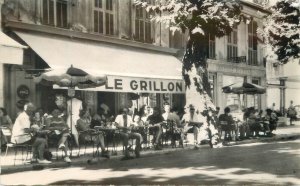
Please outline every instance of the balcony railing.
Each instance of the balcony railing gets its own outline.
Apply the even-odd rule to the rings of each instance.
[[[246,63],[246,56],[239,56],[237,57],[231,57],[227,59],[228,62],[237,63]]]

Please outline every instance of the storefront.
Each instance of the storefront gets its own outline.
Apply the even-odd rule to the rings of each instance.
[[[216,106],[220,106],[222,114],[224,108],[228,106],[235,108],[240,104],[242,109],[248,107],[254,107],[257,109],[266,109],[266,94],[258,95],[247,95],[227,94],[222,92],[222,87],[230,85],[234,83],[247,82],[260,85],[261,86],[266,86],[266,78],[265,69],[257,66],[251,66],[244,64],[236,64],[224,61],[210,60],[208,68],[210,75],[210,82],[212,83],[213,95],[213,100]]]
[[[10,64],[11,65],[22,65],[23,61],[23,49],[28,48],[24,46],[15,41],[11,38],[9,37],[1,31],[0,32],[0,107],[4,107],[4,100],[6,99],[5,94],[4,92],[7,87],[5,86],[6,74],[6,69],[5,67]]]
[[[144,105],[148,105],[161,108],[164,102],[169,102],[172,106],[183,107],[185,103],[185,85],[181,73],[181,62],[176,58],[170,54],[126,46],[117,45],[83,39],[40,33],[31,33],[16,31],[16,35],[25,42],[40,59],[40,62],[36,61],[34,63],[45,63],[52,69],[66,69],[73,65],[74,67],[82,69],[93,75],[106,75],[107,79],[106,85],[100,87],[80,90],[83,100],[94,113],[100,105],[106,105],[113,114],[117,114],[122,107],[133,107],[138,109]],[[42,100],[38,104],[45,109],[53,106],[58,95],[66,96],[66,90],[56,87],[48,87],[36,85],[36,98]]]

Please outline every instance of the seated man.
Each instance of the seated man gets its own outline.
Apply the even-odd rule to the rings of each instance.
[[[109,156],[105,150],[104,136],[103,132],[97,131],[93,129],[90,128],[89,110],[80,110],[79,117],[80,117],[77,121],[77,125],[76,127],[79,133],[79,138],[85,141],[93,141],[97,146],[97,150],[99,145],[100,145],[101,151],[101,156],[108,158],[109,158]]]
[[[196,149],[199,148],[199,144],[200,145],[198,140],[199,126],[198,128],[197,123],[199,124],[205,122],[200,118],[201,116],[195,113],[195,108],[191,103],[188,108],[189,110],[189,112],[183,115],[183,117],[181,121],[181,123],[184,123],[184,133],[190,133],[190,132],[194,133],[194,144]],[[194,125],[190,125],[194,123],[196,124]]]
[[[130,126],[133,122],[131,117],[132,116],[128,115],[128,110],[129,109],[125,108],[123,109],[122,110],[122,114],[118,115],[117,116],[115,120],[116,127],[121,130],[120,134],[125,148],[125,157],[123,158],[124,160],[129,159],[131,158],[129,153],[129,149],[128,145],[129,143],[129,139],[136,139],[136,143],[135,154],[137,158],[140,157],[141,141],[142,137],[141,134],[135,132],[131,132],[131,128],[132,129]]]
[[[59,137],[58,148],[62,149],[64,151],[65,155],[64,160],[69,163],[71,162],[67,152],[68,150],[68,138],[70,135],[68,126],[63,119],[64,118],[59,117],[60,113],[61,112],[57,109],[54,109],[52,112],[52,117],[47,118],[46,123],[46,129],[53,131],[53,136]],[[51,141],[51,138],[50,139]]]
[[[12,134],[11,141],[12,143],[21,144],[32,144],[33,152],[33,159],[34,161],[36,157],[39,163],[45,163],[43,164],[51,163],[51,162],[44,159],[44,152],[47,145],[47,141],[44,135],[45,134],[39,133],[34,138],[30,133],[38,130],[32,129],[30,127],[31,123],[30,118],[32,115],[34,111],[34,106],[32,103],[28,103],[24,105],[24,110],[17,117],[12,130]]]
[[[231,131],[236,129],[235,128],[233,117],[229,114],[230,112],[230,108],[228,107],[227,106],[224,110],[224,114],[222,114],[219,116],[219,120],[221,131],[225,131],[224,141],[228,140],[228,138],[231,138]],[[227,135],[229,136],[227,139]]]
[[[176,134],[178,135],[179,133],[180,137],[180,141],[179,142],[182,147],[183,145],[184,136],[183,127],[185,126],[180,123],[180,119],[178,115],[176,113],[177,110],[175,109],[173,109],[171,113],[170,104],[166,102],[165,104],[164,102],[164,107],[165,113],[163,114],[162,115],[165,121],[169,123],[174,126],[171,127],[172,131],[170,131],[172,136],[171,135],[172,145],[173,146],[175,145],[176,135]]]
[[[161,124],[163,123],[164,119],[160,113],[158,108],[156,107],[154,107],[153,110],[153,114],[148,117],[146,122],[146,126],[147,124],[149,128],[149,133],[155,134],[155,138],[154,145],[155,150],[162,150],[162,148],[160,144],[159,145],[161,137],[163,131],[162,130]]]

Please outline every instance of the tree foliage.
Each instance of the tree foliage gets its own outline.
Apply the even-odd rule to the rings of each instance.
[[[300,41],[299,37],[300,33],[300,23],[299,25],[300,17],[300,2],[297,0],[279,0],[274,6],[270,7],[271,13],[269,16],[265,17],[264,24],[264,28],[258,32],[262,35],[268,45],[269,44],[272,48],[272,49],[277,56],[278,60],[283,63],[286,63],[300,57]]]
[[[193,86],[197,92],[198,92],[202,95],[208,94],[210,97],[210,85],[208,80],[207,63],[207,59],[208,37],[221,37],[229,34],[232,30],[234,25],[239,23],[242,19],[241,12],[241,7],[239,1],[235,0],[156,0],[154,4],[150,4],[142,0],[136,0],[134,5],[143,7],[153,15],[153,19],[160,22],[164,22],[170,24],[171,30],[180,30],[183,32],[188,32],[189,38],[187,42],[186,49],[183,59],[183,67],[182,71],[185,82],[188,87]],[[204,101],[207,105],[207,98],[203,97]]]

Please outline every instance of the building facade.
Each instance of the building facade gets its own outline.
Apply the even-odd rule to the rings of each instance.
[[[28,0],[6,0],[2,8],[4,29],[7,34],[30,48],[24,54],[23,65],[4,65],[4,71],[5,83],[4,104],[13,118],[18,111],[17,107],[27,100],[34,102],[37,106],[47,110],[55,104],[58,95],[66,95],[64,90],[43,86],[35,83],[33,77],[43,72],[48,68],[56,68],[73,66],[88,68],[103,72],[108,75],[108,85],[89,91],[81,91],[84,100],[94,113],[101,103],[107,105],[113,114],[117,114],[119,109],[123,107],[139,107],[146,105],[162,107],[163,102],[168,101],[174,106],[182,108],[185,104],[185,99],[181,75],[181,66],[180,59],[183,53],[186,42],[187,36],[178,32],[172,33],[168,25],[154,22],[150,19],[150,15],[144,9],[134,6],[133,0],[40,0],[36,1]],[[256,33],[256,28],[262,26],[261,19],[262,15],[258,14],[258,10],[263,11],[262,6],[252,2],[242,1],[243,13],[251,18],[250,22],[243,22],[237,26],[231,34],[222,38],[208,38],[208,66],[213,94],[213,102],[222,108],[229,105],[235,105],[241,98],[245,107],[254,106],[260,110],[266,107],[266,95],[244,96],[231,95],[222,93],[222,87],[233,83],[246,81],[264,86],[266,85],[266,75],[263,60],[264,53],[262,45]],[[123,87],[118,86],[122,82]],[[155,2],[149,0],[150,4]],[[137,97],[134,93],[139,93]]]
[[[46,111],[50,111],[58,96],[62,95],[66,98],[66,90],[56,89],[52,87],[36,84],[33,77],[43,72],[48,68],[75,67],[100,71],[107,75],[108,83],[105,87],[90,91],[80,91],[83,100],[94,113],[101,103],[107,105],[113,114],[117,114],[119,109],[123,107],[139,107],[146,105],[162,107],[163,102],[168,101],[174,106],[183,107],[185,102],[184,91],[184,84],[181,77],[181,62],[176,58],[179,48],[184,45],[183,36],[178,34],[171,35],[168,27],[164,24],[151,22],[148,13],[143,9],[135,7],[132,0],[74,0],[70,1],[62,0],[47,0],[33,1],[29,0],[17,1],[5,1],[3,7],[3,20],[6,33],[31,48],[25,51],[23,65],[4,65],[5,88],[4,103],[10,114],[15,117],[21,106],[25,101],[31,101]],[[27,92],[27,95],[20,95],[20,92]],[[139,93],[138,97],[133,93]]]
[[[209,49],[208,59],[209,57],[208,67],[210,74],[210,78],[213,90],[213,99],[216,105],[220,107],[222,111],[226,106],[242,104],[242,108],[254,106],[257,109],[262,109],[266,108],[266,94],[258,95],[244,95],[226,94],[222,92],[222,87],[239,82],[247,82],[257,84],[263,87],[266,87],[266,77],[265,62],[264,58],[265,54],[264,44],[260,39],[256,31],[258,27],[262,27],[262,16],[267,13],[263,8],[261,2],[253,1],[241,1],[242,7],[242,13],[252,21],[241,22],[239,25],[235,26],[233,32],[225,37],[210,39],[210,43],[209,47],[213,46],[213,49]]]
[[[273,104],[275,104],[275,109],[284,113],[289,106],[291,101],[293,101],[295,106],[300,104],[300,97],[298,96],[300,93],[300,77],[299,73],[300,69],[300,64],[298,60],[291,61],[286,64],[282,65],[278,61],[268,60],[266,68],[267,76],[267,96],[268,94],[267,105],[269,107],[273,107]]]

